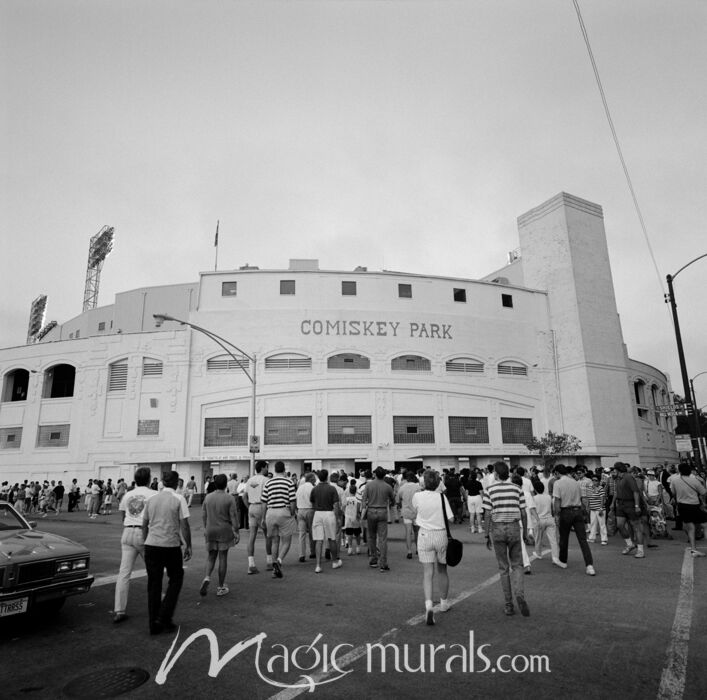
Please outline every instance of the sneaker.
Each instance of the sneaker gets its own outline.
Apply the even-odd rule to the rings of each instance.
[[[210,582],[210,578],[204,578],[200,587],[199,592],[200,596],[206,596]]]
[[[516,599],[517,604],[522,616],[529,617],[530,613],[528,605],[524,597],[518,596]]]
[[[390,567],[386,565],[382,566],[381,565],[380,570],[381,572],[385,572],[390,571]]]
[[[596,540],[594,539],[587,539],[587,543],[588,542],[593,544],[596,543]]]
[[[336,560],[338,561],[332,562],[332,569],[337,569],[341,567],[343,563],[341,559]]]
[[[440,602],[440,612],[446,612],[450,610],[452,606],[448,604],[450,603],[444,603]]]
[[[706,554],[695,549],[691,550],[691,556],[694,558],[704,557],[707,556]]]
[[[223,596],[229,593],[229,589],[226,585],[221,587],[217,587],[216,595],[219,596]]]
[[[349,556],[353,555],[353,549],[350,545],[347,549],[347,555]]]
[[[622,550],[621,554],[623,555],[627,555],[637,549],[637,545],[628,545]]]
[[[514,607],[512,603],[506,603],[504,607],[504,612],[506,616],[511,616],[515,615],[515,611]]]
[[[315,574],[319,574],[322,573],[322,568],[320,566],[316,566],[315,569]]]
[[[608,541],[603,541],[602,540],[601,545],[608,545]]]
[[[406,556],[407,559],[412,559],[412,553],[408,552]]]
[[[273,562],[273,573],[272,577],[275,578],[279,578],[279,579],[283,578],[283,574],[281,568],[281,566],[279,562]]]
[[[428,609],[426,612],[426,624],[431,626],[435,624],[434,613],[432,609]]]
[[[300,563],[304,563],[306,560],[307,559],[303,556],[301,556],[300,555],[299,560]]]
[[[558,559],[553,559],[552,561],[553,565],[554,565],[562,569],[567,569],[567,564],[563,562],[562,562]]]
[[[274,564],[271,562],[266,564],[266,571],[273,571],[274,567]]]
[[[636,558],[645,558],[645,552],[643,551],[637,551],[635,555],[633,556]]]
[[[123,622],[127,620],[128,618],[127,614],[126,614],[122,612],[116,612],[113,617],[113,623],[118,624]]]
[[[249,575],[258,574],[259,572],[258,568],[255,566],[250,566],[249,565],[247,574]]]
[[[596,574],[594,567],[592,565],[588,565],[586,568],[586,574],[590,576],[595,576]]]
[[[378,564],[378,560],[376,559],[371,559],[369,563],[369,566],[373,568],[377,568]]]
[[[532,571],[530,566],[526,566],[525,568],[524,566],[524,574],[527,575],[532,575]]]

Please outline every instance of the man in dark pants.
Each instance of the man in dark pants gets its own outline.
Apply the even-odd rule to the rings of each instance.
[[[179,477],[178,472],[172,471],[163,476],[164,489],[145,503],[145,510],[143,520],[143,531],[145,546],[144,556],[148,580],[148,609],[150,633],[170,632],[176,629],[172,619],[184,577],[183,562],[191,559],[191,533],[189,523],[189,511],[185,498],[175,492]],[[168,587],[162,599],[162,582],[165,569],[168,577]],[[182,554],[182,537],[185,546]]]
[[[369,564],[372,568],[379,567],[379,571],[386,572],[390,570],[387,561],[387,546],[388,526],[387,519],[388,507],[394,507],[394,492],[392,487],[384,481],[385,471],[382,467],[378,466],[374,472],[375,479],[366,483],[362,498],[363,511],[366,515],[368,535],[368,542],[370,559]]]
[[[555,467],[555,473],[561,477],[554,483],[553,494],[553,509],[557,528],[559,532],[559,568],[567,568],[569,537],[570,531],[574,530],[583,555],[587,575],[594,576],[593,558],[587,539],[580,485],[576,480],[567,475],[569,471],[565,465],[559,464]]]

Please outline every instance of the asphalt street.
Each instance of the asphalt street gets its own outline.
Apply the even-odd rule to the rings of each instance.
[[[466,525],[453,526],[457,537],[465,542],[464,561],[450,572],[452,609],[445,613],[437,612],[435,626],[425,625],[421,564],[406,559],[402,524],[390,525],[389,573],[370,568],[365,554],[344,557],[343,568],[315,574],[313,562],[299,563],[296,543],[285,561],[282,580],[266,572],[262,535],[255,550],[260,574],[248,577],[245,537],[229,554],[228,595],[216,598],[214,584],[205,598],[199,595],[205,555],[199,508],[192,508],[194,555],[188,565],[176,615],[177,633],[149,636],[146,615],[146,576],[140,559],[131,586],[127,621],[117,626],[112,621],[114,583],[120,559],[120,516],[115,514],[90,521],[83,512],[38,518],[38,528],[70,537],[90,547],[95,584],[89,594],[72,597],[55,616],[17,616],[0,621],[1,698],[101,697],[113,678],[130,679],[140,672],[148,679],[122,696],[132,698],[296,698],[459,698],[629,698],[694,699],[707,697],[707,604],[707,559],[691,559],[681,532],[650,550],[642,561],[619,554],[624,542],[616,535],[607,546],[592,545],[597,576],[587,577],[576,542],[571,543],[568,570],[552,567],[549,554],[532,564],[533,575],[523,577],[531,616],[505,617],[494,555],[485,549],[482,535],[470,534]]]

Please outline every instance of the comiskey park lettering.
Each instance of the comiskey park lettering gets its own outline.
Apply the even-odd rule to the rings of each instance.
[[[422,322],[409,322],[369,320],[340,320],[304,319],[299,326],[302,335],[348,336],[405,337],[452,340],[452,324],[445,324]]]

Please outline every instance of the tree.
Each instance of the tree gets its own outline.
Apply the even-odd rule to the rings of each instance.
[[[539,454],[543,460],[545,468],[553,466],[560,456],[567,456],[574,455],[581,450],[581,441],[575,436],[564,433],[556,433],[549,430],[546,434],[538,438],[534,436],[529,442],[525,443],[526,448],[531,452],[535,452]]]

